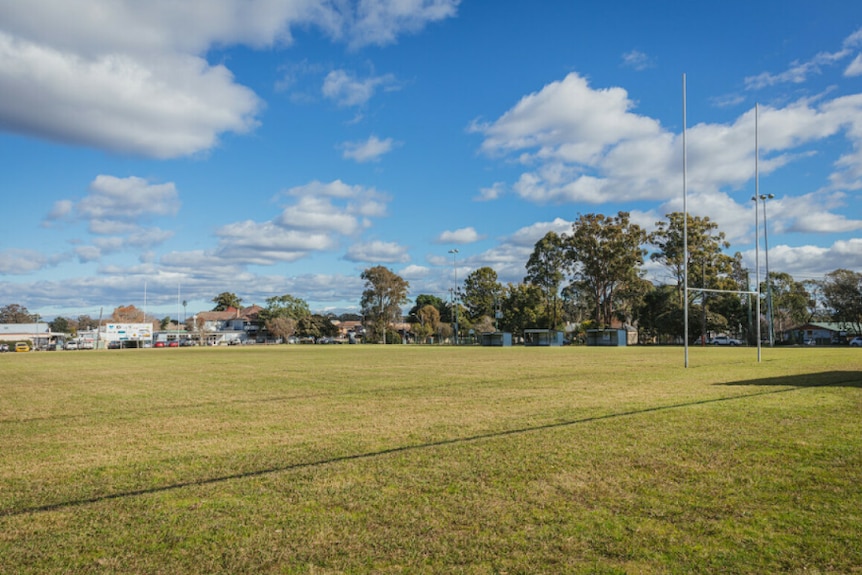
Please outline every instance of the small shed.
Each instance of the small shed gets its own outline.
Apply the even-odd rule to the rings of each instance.
[[[600,346],[623,347],[627,346],[628,340],[627,329],[593,329],[587,331],[587,335],[586,342],[587,346]]]
[[[528,329],[524,331],[524,346],[537,346],[554,347],[563,345],[564,337],[564,332],[556,330],[546,329]]]
[[[512,334],[508,332],[489,332],[487,333],[482,333],[481,336],[480,342],[482,346],[510,347],[512,344]]]

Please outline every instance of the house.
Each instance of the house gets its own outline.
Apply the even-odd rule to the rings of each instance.
[[[194,317],[195,332],[199,334],[202,344],[213,345],[239,343],[244,343],[249,340],[255,341],[262,331],[259,315],[263,308],[257,304],[240,309],[230,307],[222,311],[207,311],[197,313]]]
[[[818,345],[827,345],[840,343],[844,343],[848,339],[861,334],[855,325],[843,322],[811,322],[786,330],[782,335],[782,341],[799,344],[812,343]]]

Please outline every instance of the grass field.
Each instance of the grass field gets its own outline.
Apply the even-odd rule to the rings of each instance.
[[[692,349],[690,367],[685,370],[681,348],[454,348],[407,346],[281,346],[13,354],[0,355],[0,574],[157,573],[511,573],[862,573],[862,349],[765,349],[760,364],[753,349]]]

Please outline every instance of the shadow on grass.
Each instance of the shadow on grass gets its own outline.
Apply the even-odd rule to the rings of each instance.
[[[17,509],[0,509],[0,518],[52,511],[121,499],[167,492],[189,487],[203,486],[279,473],[421,450],[469,443],[596,422],[709,404],[715,404],[796,391],[803,388],[822,387],[839,387],[862,388],[862,372],[844,371],[832,371],[820,373],[780,377],[754,379],[714,384],[719,386],[782,387],[765,391],[651,407],[515,429],[395,447],[374,451],[347,455],[256,470],[146,488]]]
[[[776,386],[800,388],[817,387],[839,387],[862,388],[862,371],[829,371],[817,373],[774,377],[713,384],[717,386]]]

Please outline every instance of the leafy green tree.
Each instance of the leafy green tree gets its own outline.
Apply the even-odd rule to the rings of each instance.
[[[412,325],[413,332],[416,336],[418,342],[423,342],[436,333],[440,322],[440,311],[433,305],[427,304],[413,314],[416,320]]]
[[[568,264],[566,256],[565,239],[551,230],[535,244],[534,249],[526,265],[527,273],[524,281],[540,288],[544,294],[545,300],[545,308],[548,313],[547,321],[550,329],[558,328],[559,308],[558,304],[560,289]]]
[[[10,304],[0,308],[0,323],[8,324],[31,323],[37,321],[38,315],[30,313],[27,308],[18,304]]]
[[[277,318],[289,318],[298,322],[311,314],[308,304],[303,299],[295,297],[289,294],[271,297],[266,299],[266,307],[259,312],[259,318],[265,322]]]
[[[497,280],[498,276],[495,270],[487,266],[476,269],[465,278],[464,283],[462,302],[466,309],[467,318],[471,321],[478,320],[484,316],[494,317],[496,304],[503,292],[503,287]]]
[[[374,332],[379,334],[380,340],[385,342],[386,331],[390,323],[400,318],[402,314],[401,307],[408,302],[407,293],[410,284],[405,280],[384,266],[376,266],[362,271],[361,277],[365,282],[365,286],[360,303],[363,315],[374,326]]]
[[[70,333],[74,335],[74,329],[69,319],[61,316],[58,316],[48,324],[50,331],[54,332],[63,333]]]
[[[413,322],[419,321],[417,314],[425,306],[430,305],[437,309],[440,322],[451,322],[451,317],[450,308],[444,300],[436,296],[427,294],[421,294],[416,297],[414,305],[407,314]]]
[[[826,275],[822,283],[822,290],[824,303],[833,321],[844,323],[858,333],[862,333],[862,273],[855,272],[847,269],[838,269]]]
[[[611,325],[620,290],[639,279],[645,251],[641,246],[646,240],[646,234],[637,224],[631,223],[628,212],[620,212],[613,218],[600,214],[581,215],[573,225],[572,235],[568,237],[567,247],[569,260],[574,263],[574,277],[580,288],[589,292],[595,304],[595,321],[601,325]]]
[[[791,275],[783,272],[770,272],[770,277],[773,306],[773,315],[776,333],[781,334],[793,328],[809,321],[810,315],[808,304],[811,298],[803,282],[795,281]]]
[[[544,297],[541,289],[534,285],[521,283],[517,284],[507,284],[502,300],[502,307],[503,317],[500,324],[502,330],[510,332],[515,336],[519,337],[523,336],[524,330],[537,327],[540,320],[544,315],[543,301]]]
[[[223,292],[211,300],[211,301],[216,304],[212,311],[225,311],[230,308],[241,309],[242,299],[235,294],[230,292]]]

